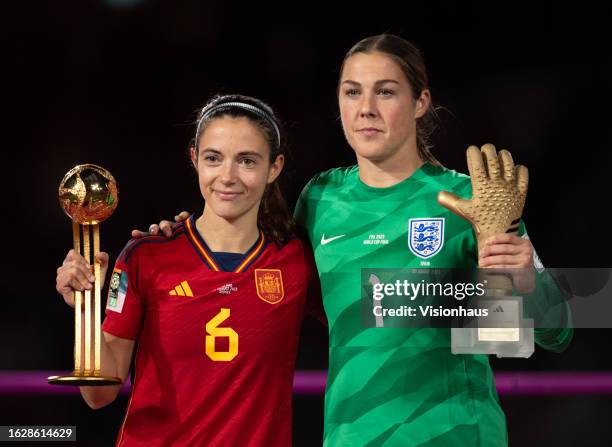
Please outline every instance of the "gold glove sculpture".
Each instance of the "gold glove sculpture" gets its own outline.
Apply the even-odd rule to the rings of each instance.
[[[470,146],[467,151],[468,168],[472,183],[473,197],[468,200],[460,198],[449,192],[443,191],[438,194],[438,202],[447,209],[471,222],[476,234],[479,250],[484,247],[484,241],[495,234],[517,232],[526,197],[528,185],[528,169],[522,165],[515,166],[511,154],[506,150],[501,150],[498,155],[494,146],[486,143],[481,150],[474,146]]]
[[[506,150],[500,150],[499,157],[493,144],[485,144],[481,150],[474,146],[470,146],[467,151],[468,168],[472,182],[473,196],[470,200],[460,198],[449,192],[443,191],[438,194],[438,201],[441,205],[472,223],[477,239],[479,251],[483,248],[486,240],[493,235],[503,233],[518,233],[519,224],[526,198],[528,186],[528,169],[522,165],[515,166],[511,154]],[[512,290],[512,283],[510,278],[498,275],[494,276],[487,275],[488,290],[495,290],[494,294],[510,294]]]
[[[476,235],[479,251],[484,248],[485,241],[494,234],[518,232],[521,217],[526,198],[528,186],[528,169],[522,165],[515,166],[511,154],[506,150],[502,150],[498,153],[493,145],[487,143],[480,149],[471,145],[467,151],[467,161],[474,196],[470,199],[464,199],[444,190],[438,194],[438,203],[471,223]],[[465,329],[453,330],[453,353],[495,353],[499,356],[511,356],[528,357],[533,351],[533,329],[506,326],[497,328],[481,328],[466,335]],[[507,305],[511,312],[505,311],[505,316],[515,315],[517,324],[522,321],[522,302],[520,297],[512,297],[512,280],[510,275],[481,271],[479,281],[486,283],[487,297],[497,297],[496,306],[500,303]]]

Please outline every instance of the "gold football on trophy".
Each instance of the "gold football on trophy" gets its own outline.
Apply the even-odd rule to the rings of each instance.
[[[84,225],[92,225],[100,223],[112,215],[118,204],[118,188],[115,180],[108,170],[93,164],[76,165],[63,178],[59,187],[59,198],[60,204],[65,213],[75,222]]]

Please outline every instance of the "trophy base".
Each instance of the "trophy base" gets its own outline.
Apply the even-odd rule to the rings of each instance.
[[[499,358],[528,358],[534,353],[534,329],[529,327],[517,328],[488,329],[487,335],[495,334],[497,332],[502,336],[495,340],[491,337],[485,336],[476,328],[471,328],[451,328],[451,352],[454,354],[494,354]],[[503,337],[506,335],[512,335],[509,337]],[[518,339],[515,339],[515,335],[518,335]]]
[[[485,296],[475,300],[473,304],[480,309],[488,309],[489,313],[486,318],[480,317],[464,322],[457,327],[451,327],[451,353],[456,354],[494,354],[498,357],[528,358],[534,353],[534,335],[533,320],[523,318],[523,309],[522,296]],[[499,322],[499,326],[494,325]]]
[[[116,377],[94,376],[82,376],[70,375],[68,376],[51,376],[47,379],[49,384],[72,386],[106,386],[122,384],[122,380]]]

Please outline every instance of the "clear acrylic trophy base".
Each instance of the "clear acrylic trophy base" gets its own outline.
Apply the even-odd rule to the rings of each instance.
[[[451,353],[456,354],[494,354],[498,357],[505,357],[528,358],[534,353],[534,337],[533,320],[522,318],[522,297],[516,296],[484,296],[475,305],[480,309],[488,309],[489,315],[485,318],[475,318],[451,328]],[[494,326],[497,322],[499,327]]]
[[[509,331],[517,332],[518,336],[518,341],[509,341],[491,340],[492,337],[482,337],[482,333],[479,334],[478,328],[451,328],[451,350],[453,354],[494,354],[498,357],[507,357],[528,358],[534,353],[534,333],[533,328],[514,328],[510,329],[506,328],[493,328],[487,330],[489,331],[499,331],[505,334]]]

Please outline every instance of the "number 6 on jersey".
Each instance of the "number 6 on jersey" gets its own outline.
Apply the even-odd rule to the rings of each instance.
[[[230,316],[230,309],[225,308],[221,308],[218,314],[209,321],[206,325],[205,351],[208,357],[214,361],[230,361],[236,357],[238,353],[238,334],[232,329],[228,327],[217,327]],[[215,350],[215,337],[228,337],[229,341],[229,347],[227,352]]]

